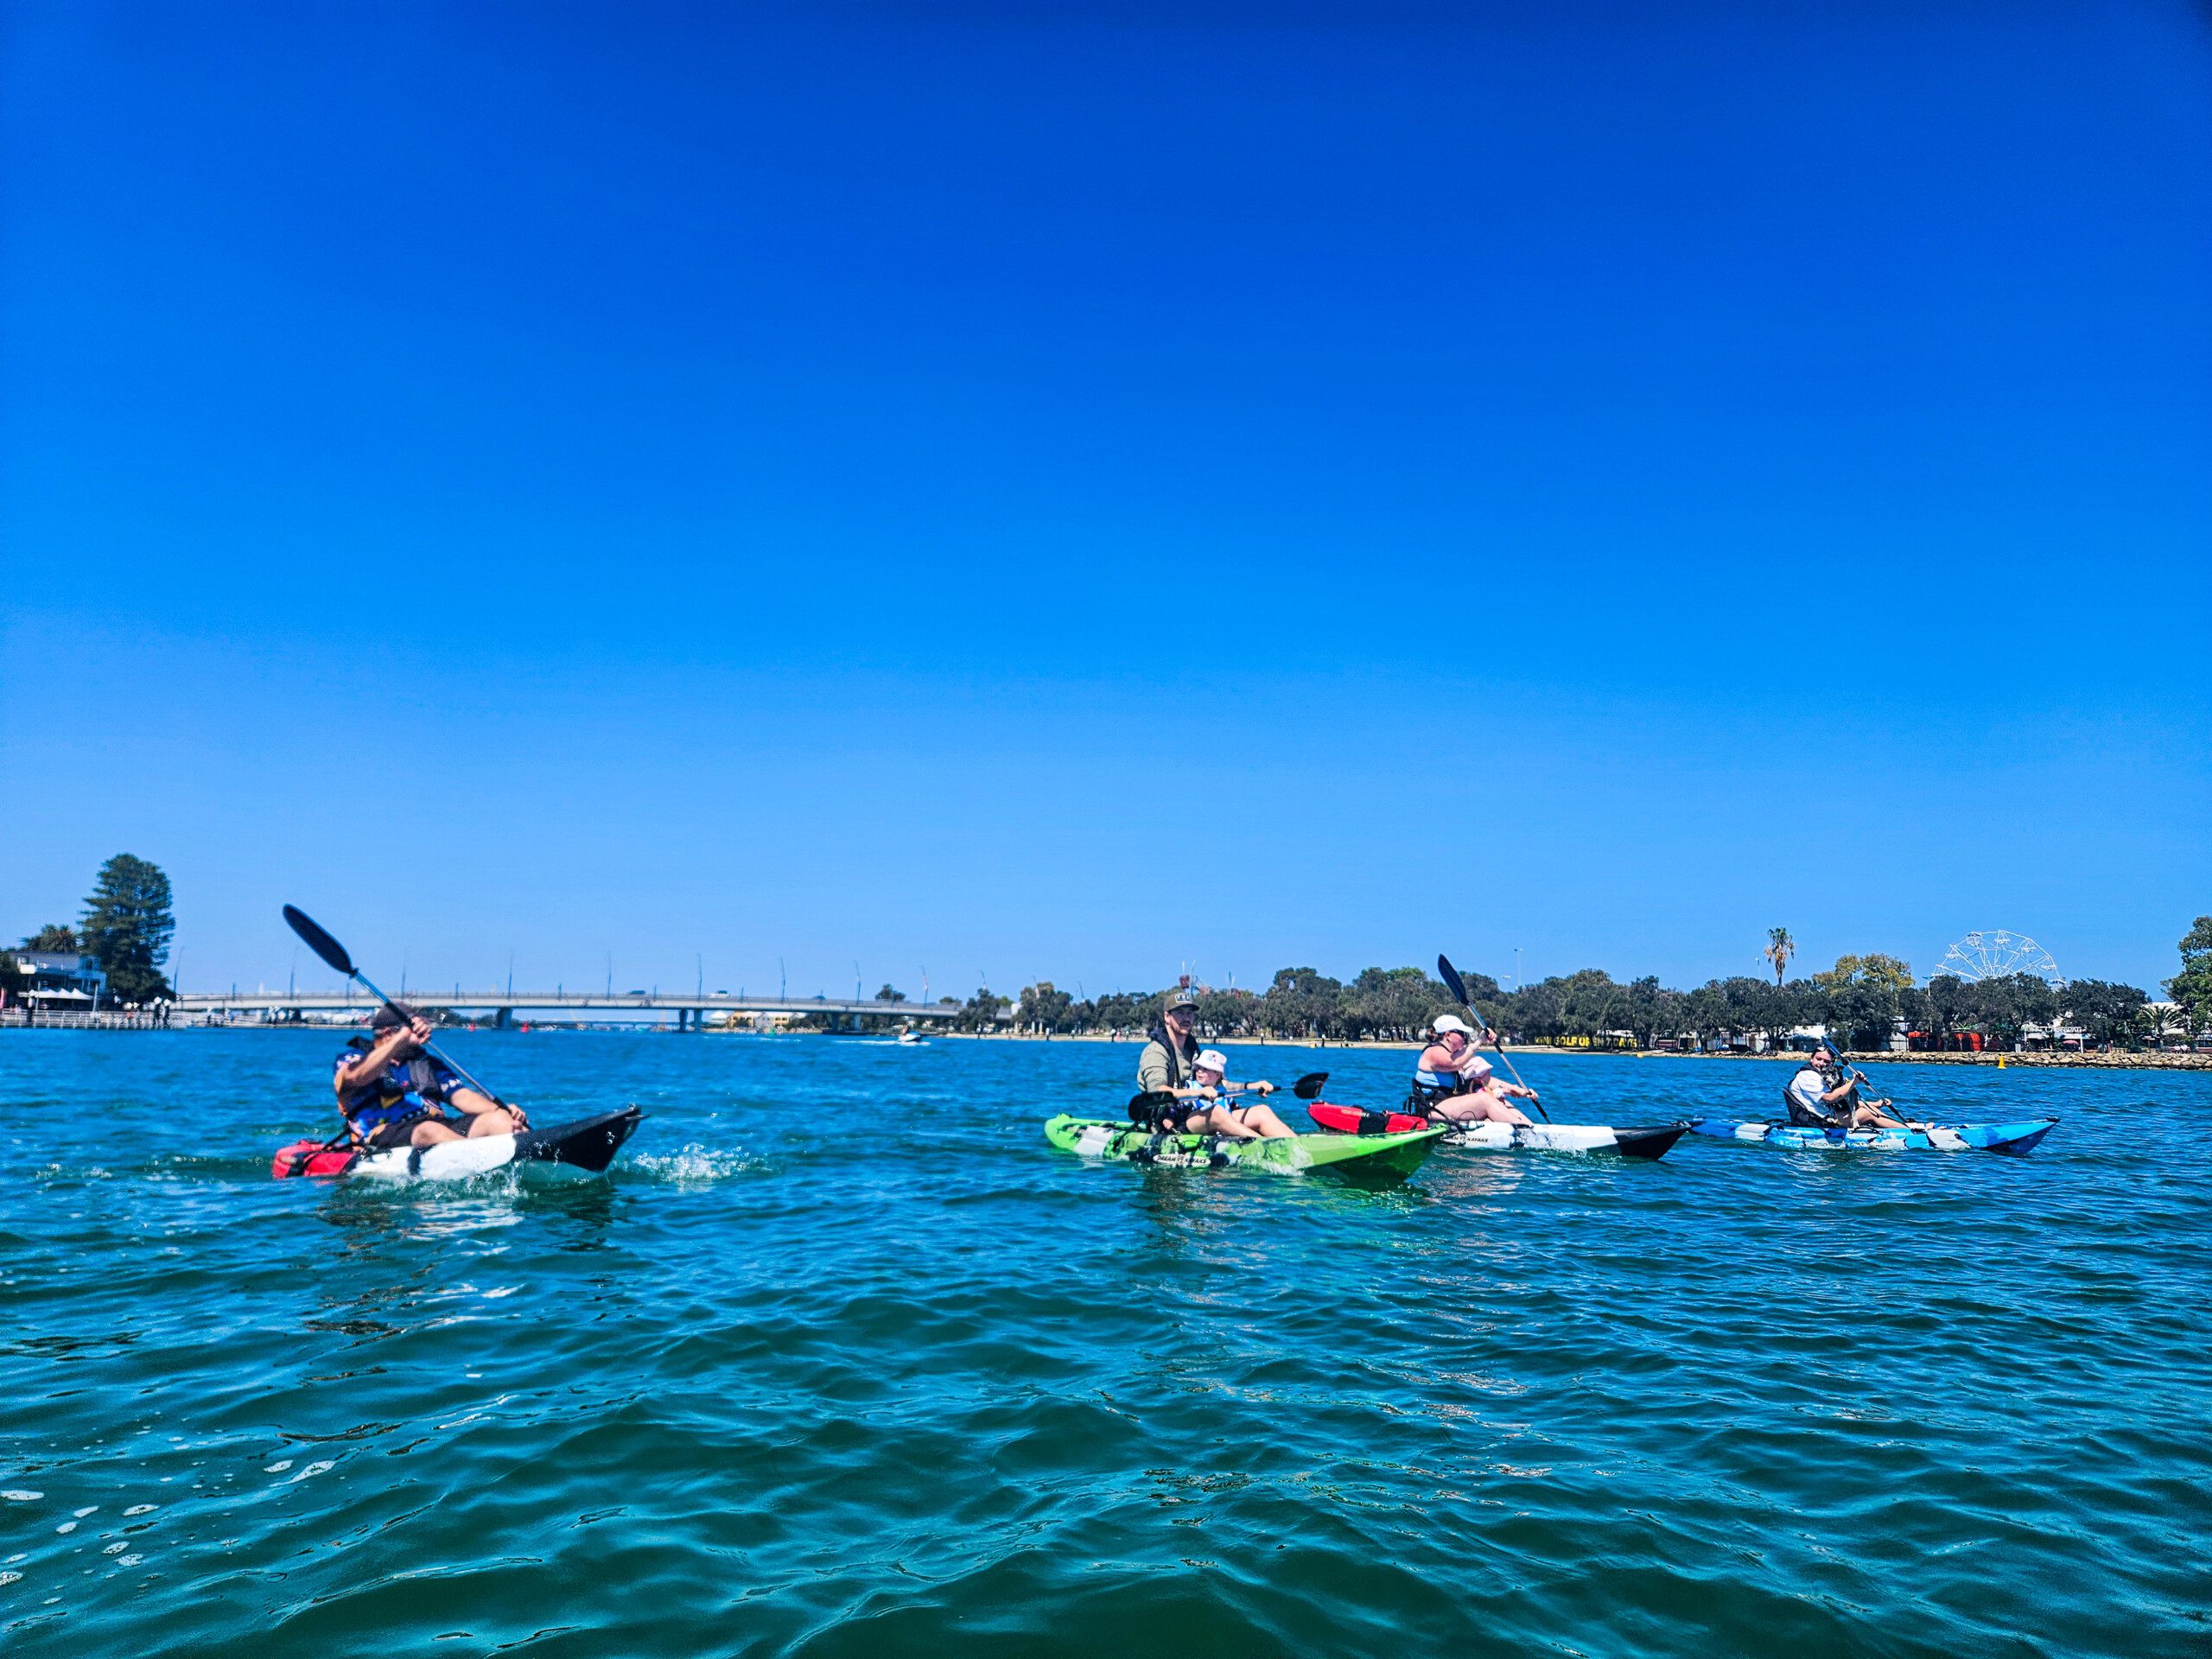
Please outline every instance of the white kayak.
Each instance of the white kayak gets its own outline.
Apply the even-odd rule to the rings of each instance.
[[[275,1176],[345,1177],[395,1182],[465,1180],[513,1165],[565,1166],[593,1173],[604,1172],[641,1121],[642,1114],[634,1106],[582,1120],[512,1134],[471,1137],[422,1147],[406,1147],[361,1154],[310,1141],[297,1142],[277,1153],[271,1172]]]
[[[1645,1160],[1659,1160],[1689,1130],[1687,1122],[1645,1127],[1536,1123],[1519,1126],[1486,1121],[1448,1127],[1439,1146],[1497,1151],[1520,1149],[1586,1153],[1605,1151]],[[1395,1134],[1428,1125],[1427,1120],[1410,1114],[1376,1112],[1316,1100],[1307,1110],[1321,1128],[1338,1132],[1372,1135]]]

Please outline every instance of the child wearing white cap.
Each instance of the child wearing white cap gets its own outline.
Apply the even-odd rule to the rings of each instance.
[[[1213,1100],[1205,1127],[1208,1131],[1238,1138],[1283,1138],[1296,1134],[1264,1103],[1236,1107],[1226,1103],[1227,1097],[1243,1092],[1263,1096],[1273,1093],[1275,1086],[1265,1079],[1239,1084],[1226,1080],[1227,1058],[1218,1049],[1206,1048],[1196,1057],[1192,1078],[1204,1097]]]
[[[1432,1040],[1424,1046],[1417,1060],[1409,1103],[1414,1111],[1455,1123],[1488,1120],[1518,1125],[1529,1125],[1531,1119],[1507,1102],[1508,1096],[1536,1099],[1535,1090],[1495,1079],[1490,1065],[1474,1048],[1476,1032],[1456,1014],[1439,1016],[1431,1026]]]

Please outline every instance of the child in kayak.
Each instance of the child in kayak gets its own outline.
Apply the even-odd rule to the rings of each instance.
[[[333,1085],[356,1145],[366,1150],[426,1146],[475,1136],[512,1133],[528,1127],[520,1109],[504,1107],[462,1082],[455,1073],[424,1052],[432,1034],[429,1024],[411,1009],[403,1012],[388,1004],[375,1014],[372,1039],[355,1038],[336,1058]],[[449,1103],[464,1116],[458,1119],[447,1116],[440,1106]]]
[[[1803,1063],[1784,1087],[1784,1101],[1789,1123],[1796,1126],[1831,1129],[1870,1128],[1899,1128],[1910,1127],[1904,1121],[1885,1116],[1881,1109],[1892,1104],[1888,1099],[1862,1102],[1856,1098],[1857,1091],[1866,1079],[1862,1072],[1845,1073],[1838,1052],[1827,1044],[1804,1056]]]
[[[1475,1031],[1455,1014],[1437,1017],[1431,1027],[1431,1039],[1416,1059],[1408,1109],[1446,1122],[1465,1123],[1486,1120],[1525,1126],[1532,1120],[1508,1103],[1508,1096],[1536,1100],[1535,1090],[1495,1079],[1491,1065],[1474,1049]]]
[[[1238,1084],[1226,1080],[1227,1059],[1220,1051],[1209,1048],[1197,1055],[1192,1073],[1197,1094],[1211,1103],[1205,1126],[1207,1131],[1241,1139],[1285,1138],[1297,1133],[1283,1122],[1269,1106],[1261,1102],[1242,1106],[1227,1104],[1229,1098],[1243,1092],[1264,1096],[1274,1091],[1274,1084],[1265,1080]]]
[[[1219,1103],[1222,1093],[1243,1090],[1262,1094],[1273,1092],[1270,1082],[1225,1086],[1226,1058],[1215,1050],[1195,1052],[1196,995],[1186,985],[1170,993],[1160,1026],[1154,1027],[1140,1056],[1137,1074],[1140,1100],[1154,1103],[1132,1109],[1149,1114],[1144,1121],[1164,1131],[1225,1134],[1235,1138],[1274,1137],[1294,1134],[1266,1105],[1230,1109]]]

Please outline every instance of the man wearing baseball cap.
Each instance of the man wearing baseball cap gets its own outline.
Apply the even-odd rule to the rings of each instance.
[[[1507,1096],[1537,1098],[1533,1090],[1494,1079],[1491,1065],[1473,1047],[1478,1033],[1456,1014],[1439,1015],[1430,1028],[1431,1039],[1417,1058],[1409,1101],[1409,1109],[1446,1122],[1462,1123],[1486,1120],[1527,1126],[1532,1120],[1508,1103]]]
[[[464,1084],[456,1073],[426,1052],[432,1029],[415,1009],[388,1003],[373,1016],[371,1037],[354,1037],[337,1058],[333,1086],[356,1144],[372,1151],[406,1146],[422,1147],[475,1135],[510,1133],[528,1127],[520,1109],[503,1106]],[[449,1103],[463,1115],[450,1118],[440,1108]]]
[[[1143,1111],[1150,1126],[1170,1131],[1224,1134],[1239,1139],[1294,1134],[1266,1105],[1231,1109],[1220,1103],[1224,1092],[1248,1091],[1262,1095],[1274,1091],[1270,1082],[1224,1086],[1226,1059],[1217,1050],[1198,1051],[1195,1035],[1197,996],[1186,982],[1168,994],[1160,1025],[1154,1027],[1140,1056],[1136,1078],[1141,1098],[1150,1103],[1132,1109]]]

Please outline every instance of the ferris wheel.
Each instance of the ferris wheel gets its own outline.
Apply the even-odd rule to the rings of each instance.
[[[2056,987],[2064,982],[2054,958],[2031,938],[2003,930],[1971,931],[1950,946],[1930,977],[1948,975],[1967,982],[2020,974],[2035,975]]]

